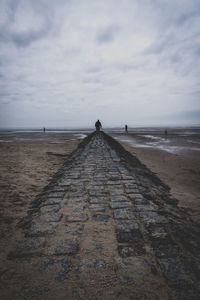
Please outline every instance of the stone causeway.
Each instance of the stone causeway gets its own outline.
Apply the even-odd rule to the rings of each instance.
[[[30,207],[25,218],[19,221],[17,230],[21,233],[18,241],[10,250],[7,258],[15,269],[17,278],[22,281],[20,289],[16,289],[15,299],[142,299],[200,299],[199,287],[199,269],[200,239],[199,230],[196,224],[192,222],[185,210],[178,207],[177,200],[171,196],[169,188],[154,174],[134,156],[125,150],[115,139],[100,131],[91,134],[83,140],[40,194],[35,198]],[[12,287],[12,278],[10,283]]]

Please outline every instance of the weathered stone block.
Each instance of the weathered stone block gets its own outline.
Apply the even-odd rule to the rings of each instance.
[[[59,211],[61,207],[61,205],[59,204],[49,204],[51,205],[47,205],[40,207],[40,213],[45,213],[43,214],[53,212],[55,213]]]
[[[126,231],[127,232],[122,231],[118,231],[116,232],[117,236],[117,241],[120,243],[137,242],[141,241],[143,240],[141,232],[140,233],[139,229],[134,229],[136,230]]]
[[[125,188],[128,189],[138,189],[138,185],[134,183],[135,184],[131,183],[125,183]]]
[[[63,214],[61,213],[50,212],[48,213],[42,214],[38,217],[39,221],[44,222],[59,222],[62,218]]]
[[[122,178],[125,180],[135,180],[134,176],[131,176],[122,174]]]
[[[138,223],[136,221],[132,220],[116,220],[115,223],[117,232],[118,231],[128,232],[134,230],[138,230],[139,228]]]
[[[138,212],[152,211],[156,211],[157,209],[158,208],[154,205],[155,206],[148,204],[146,205],[135,205],[135,210]]]
[[[107,185],[119,185],[122,183],[118,180],[109,180],[108,182],[107,180]]]
[[[165,228],[163,224],[150,224],[150,225],[146,227],[149,233],[150,240],[151,239],[162,239],[166,238],[169,234],[165,229]]]
[[[90,190],[89,193],[90,196],[94,197],[105,196],[107,193],[107,191],[103,190]]]
[[[125,208],[123,209],[115,209],[114,212],[114,218],[117,219],[134,219],[134,215],[132,211],[129,209]]]
[[[64,193],[69,189],[69,185],[64,186],[66,185],[58,186],[60,185],[57,185],[53,186],[49,189],[51,189],[51,192],[64,192]]]
[[[125,202],[128,202],[128,198],[126,196],[122,195],[112,195],[111,197],[110,195],[110,200],[113,202],[123,202],[121,201]]]
[[[153,224],[160,224],[169,222],[165,218],[160,216],[155,212],[148,211],[150,212],[139,212],[139,214],[141,218],[146,225]]]
[[[131,207],[131,203],[129,202],[112,202],[111,201],[110,206],[112,209],[121,208]]]
[[[72,255],[77,253],[79,249],[78,239],[67,239],[65,240],[59,243],[59,244],[55,246],[48,248],[47,253],[47,254],[54,255]]]
[[[131,188],[133,189],[127,188],[125,188],[125,192],[128,194],[139,194],[139,190],[135,188],[136,189]]]
[[[93,220],[103,222],[107,222],[109,220],[110,216],[111,215],[103,214],[95,214],[92,216]]]
[[[88,209],[89,207],[89,210],[94,211],[105,211],[105,207],[104,204],[100,203],[95,203],[97,204],[93,204],[89,205]]]
[[[70,186],[71,184],[71,180],[68,178],[62,178],[58,181],[58,185],[61,186]]]
[[[82,212],[84,210],[84,206],[80,205],[76,206],[72,207],[74,206],[68,206],[68,208],[72,209],[73,213],[76,212]]]
[[[144,255],[146,254],[146,250],[145,249],[144,244],[138,243],[137,244],[125,246],[118,246],[118,252],[121,257],[122,257],[139,256]]]
[[[65,194],[65,192],[55,192],[53,191],[48,193],[48,198],[63,198]]]
[[[14,248],[8,255],[8,259],[21,258],[28,256],[36,255],[40,255],[43,253],[43,249],[45,245],[45,239],[43,238],[36,237],[34,238],[28,238],[18,241]]]
[[[41,203],[41,207],[44,206],[53,205],[60,204],[62,200],[62,198],[47,198],[46,200]]]
[[[134,198],[134,200],[132,197],[131,199],[135,206],[136,205],[148,205],[149,203],[147,200],[143,198],[143,199]]]
[[[114,196],[114,197],[117,196],[124,196],[124,190],[121,188],[115,188],[113,189],[109,189],[109,193],[111,197]],[[111,187],[113,188],[113,186]]]
[[[109,177],[109,181],[119,181],[121,178],[121,176],[117,175],[110,175]]]
[[[77,197],[73,196],[75,197],[67,197],[67,199],[65,203],[63,204],[72,204],[81,202],[85,202],[87,200],[82,196],[83,197],[79,197],[81,196]]]
[[[105,203],[105,197],[90,197],[89,199],[89,203]]]
[[[72,192],[72,191],[68,193],[68,197],[71,198],[75,197],[73,198],[78,197],[83,197],[84,193],[82,191],[78,191],[74,192],[76,191]]]
[[[54,233],[54,232],[56,228],[57,224],[45,223],[47,224],[38,224],[32,223],[31,227],[30,228],[30,229],[25,232],[25,236],[41,236],[50,234]]]
[[[133,201],[137,199],[141,199],[142,201],[143,197],[141,194],[137,193],[131,193],[127,196],[132,200],[133,200]]]

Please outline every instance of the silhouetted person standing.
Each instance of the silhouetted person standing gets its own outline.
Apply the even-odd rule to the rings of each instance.
[[[125,132],[128,132],[128,127],[129,126],[125,125]]]
[[[100,131],[100,129],[102,126],[100,121],[98,119],[96,123],[95,122],[96,131]]]
[[[165,129],[165,136],[167,136],[168,132],[167,133],[167,129]]]
[[[46,130],[44,126],[43,131],[44,133]]]

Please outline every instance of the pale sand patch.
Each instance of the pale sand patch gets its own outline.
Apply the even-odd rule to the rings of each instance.
[[[16,240],[16,225],[20,218],[26,216],[30,204],[37,194],[39,194],[43,189],[51,180],[52,176],[57,172],[69,155],[78,145],[79,141],[67,141],[64,143],[54,144],[43,142],[27,142],[5,143],[0,143],[0,155],[1,159],[0,166],[0,229],[1,247],[0,245],[1,258],[6,248]]]

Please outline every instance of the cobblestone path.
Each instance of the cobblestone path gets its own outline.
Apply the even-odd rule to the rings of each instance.
[[[21,237],[14,247],[9,251],[8,260],[10,267],[15,270],[15,274],[6,287],[8,299],[137,299],[199,299],[199,274],[198,270],[199,256],[199,237],[197,228],[184,211],[178,208],[176,200],[171,198],[168,187],[164,184],[132,155],[124,150],[116,141],[102,132],[94,133],[87,137],[39,196],[34,200],[26,218],[19,223]]]

